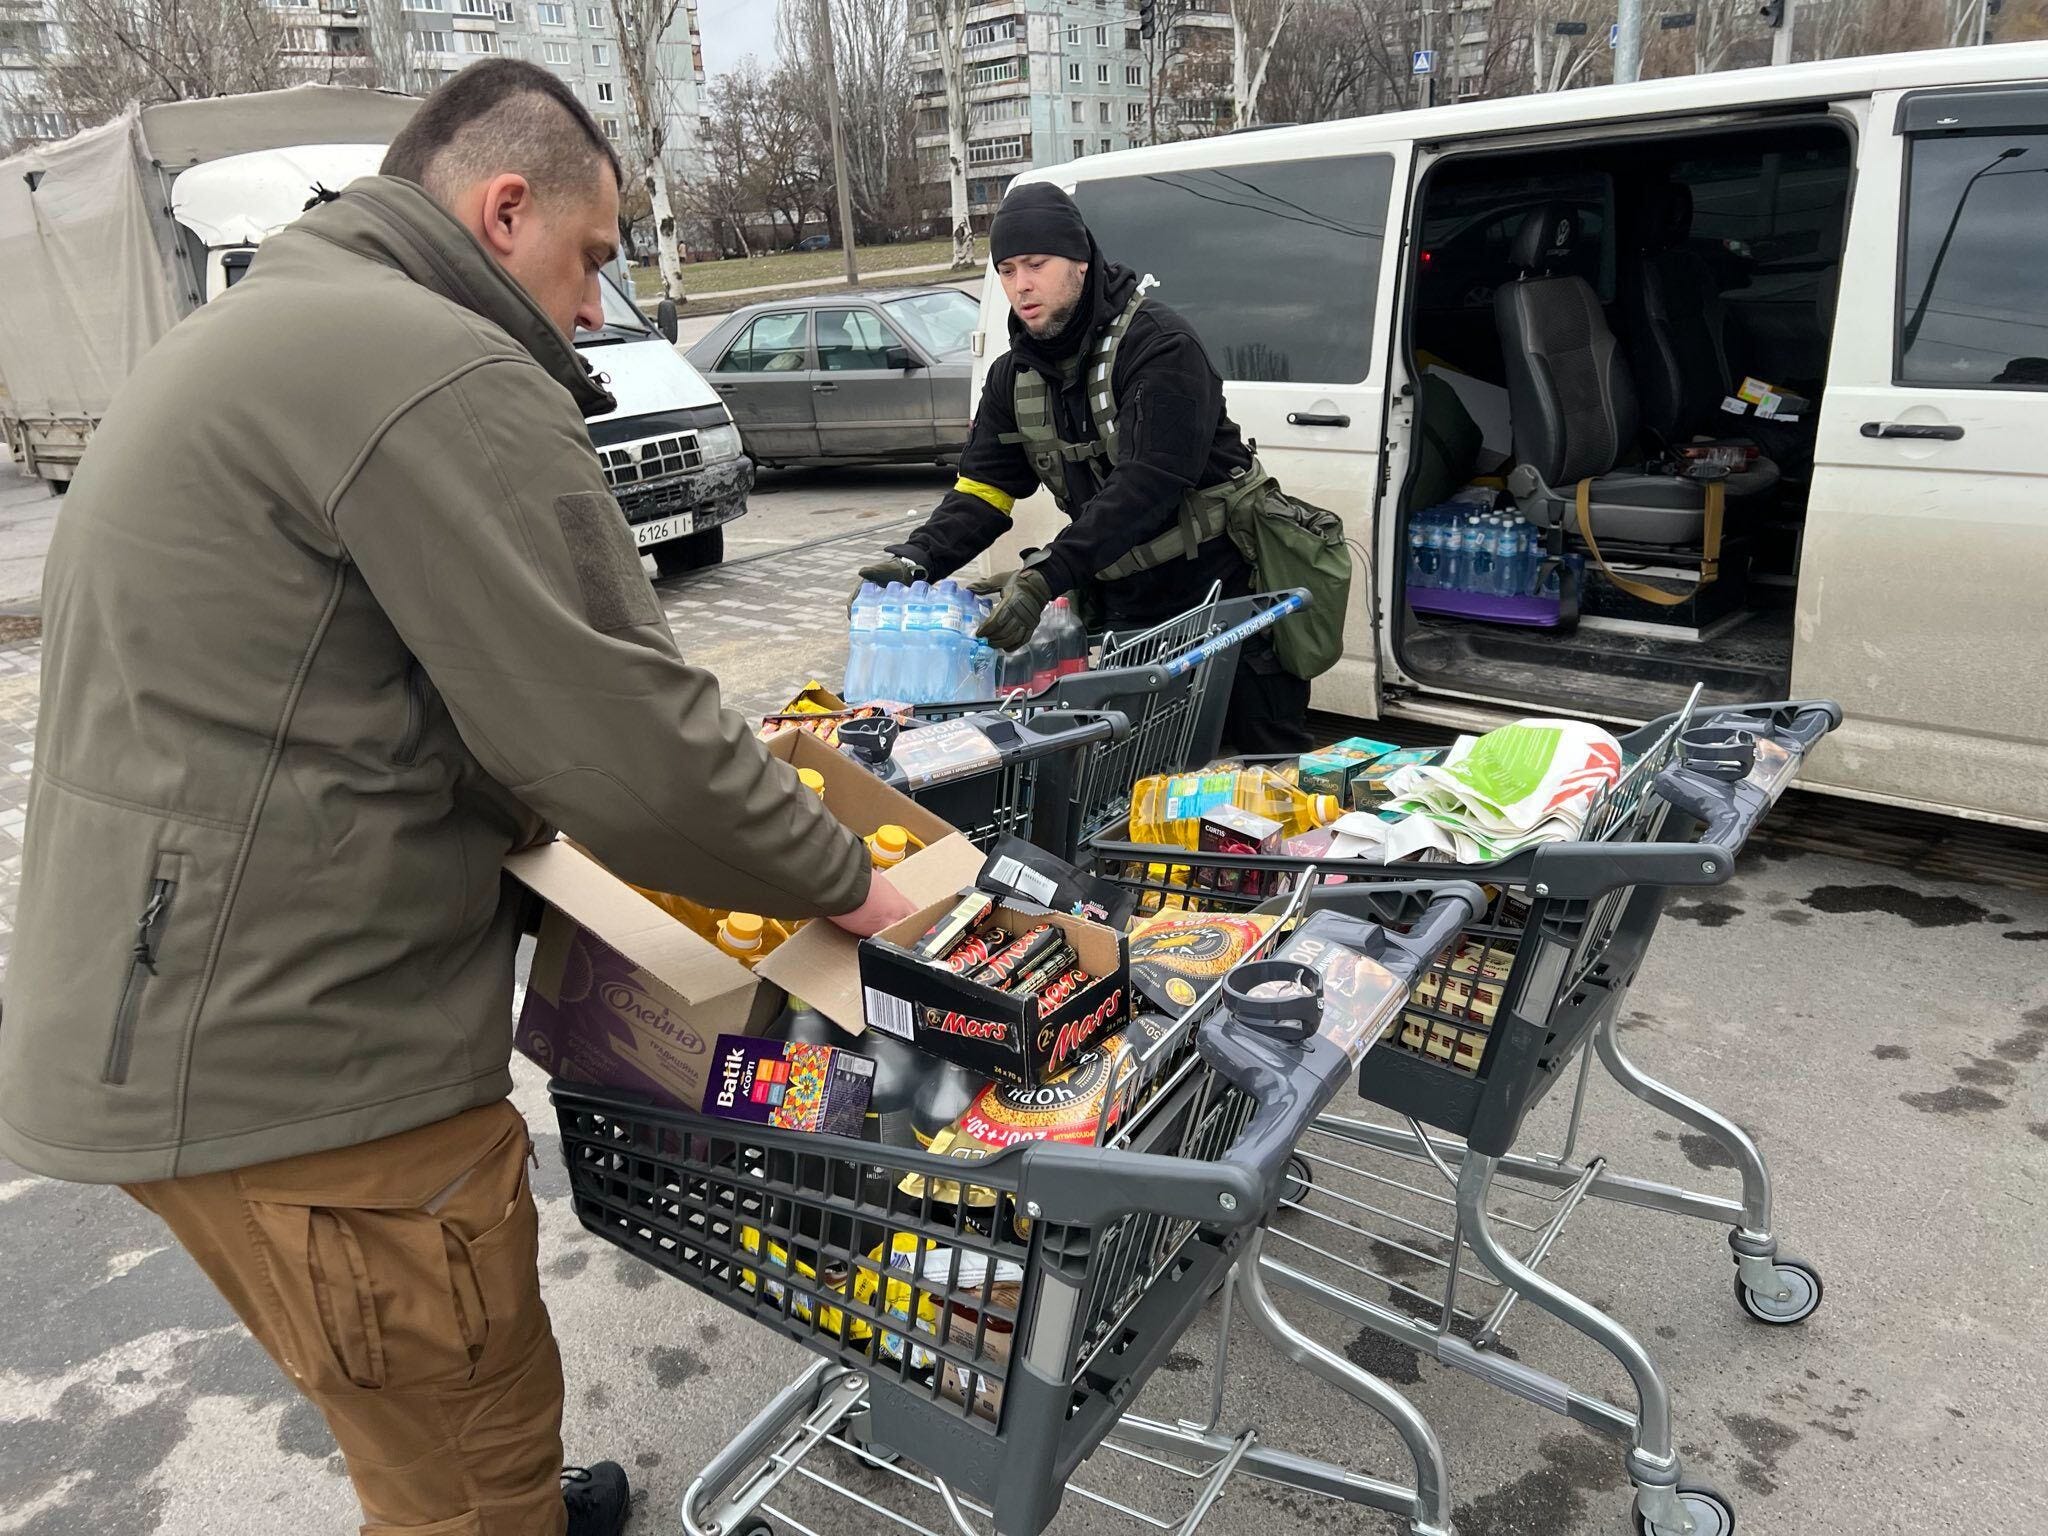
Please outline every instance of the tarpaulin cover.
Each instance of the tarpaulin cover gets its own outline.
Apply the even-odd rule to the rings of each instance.
[[[268,149],[317,144],[390,143],[421,104],[418,98],[361,87],[308,84],[272,91],[162,104],[142,109],[143,138],[154,161],[171,173],[224,156]]]
[[[131,109],[116,120],[55,145],[40,146],[0,162],[0,370],[12,398],[9,413],[23,419],[98,417],[139,358],[179,319],[185,285],[166,246],[169,226],[150,211],[164,199],[154,171],[145,167],[138,111]]]

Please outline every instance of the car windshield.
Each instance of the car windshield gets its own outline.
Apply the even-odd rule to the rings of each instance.
[[[969,351],[978,318],[978,303],[963,292],[949,289],[885,302],[883,306],[892,321],[909,334],[929,354],[942,358],[962,355]]]
[[[599,333],[578,328],[578,338],[603,335],[640,337],[648,334],[650,328],[644,316],[620,288],[610,271],[599,273],[604,325]]]

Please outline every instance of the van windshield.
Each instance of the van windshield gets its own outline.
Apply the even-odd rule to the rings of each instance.
[[[601,330],[595,331],[579,328],[574,339],[580,343],[588,344],[606,341],[641,340],[651,333],[651,329],[642,313],[620,288],[609,271],[599,273],[604,322]]]

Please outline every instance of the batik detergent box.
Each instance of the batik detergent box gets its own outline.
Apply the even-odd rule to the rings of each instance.
[[[720,1035],[714,1054],[711,1076],[702,1108],[705,1114],[789,1130],[860,1137],[873,1083],[874,1062],[864,1055],[822,1044],[786,1042],[752,1036]]]

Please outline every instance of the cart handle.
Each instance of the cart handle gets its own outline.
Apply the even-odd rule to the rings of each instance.
[[[1703,823],[1706,829],[1695,848],[1697,854],[1720,854],[1723,880],[1731,873],[1736,855],[1798,771],[1809,748],[1842,721],[1840,707],[1824,700],[1808,704],[1777,706],[1760,712],[1730,711],[1715,715],[1704,724],[1713,729],[1754,737],[1756,744],[1776,746],[1787,756],[1756,759],[1741,777],[1729,780],[1723,759],[1705,759],[1690,765],[1681,759],[1659,772],[1653,782],[1655,792],[1676,809]]]
[[[1278,599],[1271,606],[1212,636],[1202,642],[1159,663],[1160,670],[1170,677],[1191,671],[1211,657],[1231,648],[1252,635],[1272,627],[1282,619],[1309,606],[1312,598],[1306,589],[1294,588],[1263,595]]]

